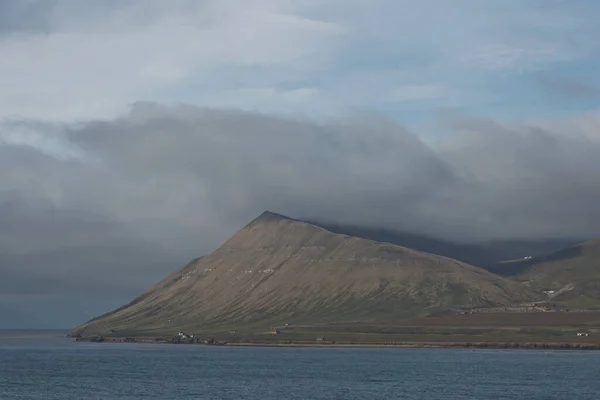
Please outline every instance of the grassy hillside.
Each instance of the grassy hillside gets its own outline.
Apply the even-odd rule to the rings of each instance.
[[[514,278],[539,291],[548,291],[549,300],[575,308],[583,308],[600,309],[600,240],[595,240],[567,248],[551,254],[526,260],[521,260],[510,263],[506,267],[515,269],[521,272]]]
[[[311,324],[327,322],[396,320],[412,316],[434,314],[471,308],[508,306],[530,301],[537,296],[524,285],[492,274],[482,269],[454,260],[398,246],[330,232],[322,228],[272,213],[265,213],[237,233],[213,253],[193,261],[158,284],[127,305],[93,320],[74,330],[71,335],[105,334],[111,331],[129,335],[171,333],[181,330],[194,331],[248,327],[258,330],[285,323],[296,324]]]

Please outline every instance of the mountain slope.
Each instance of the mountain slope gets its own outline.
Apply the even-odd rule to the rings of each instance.
[[[506,260],[511,260],[529,256],[535,256],[547,254],[576,244],[582,240],[564,239],[540,240],[501,240],[472,243],[459,243],[416,234],[386,229],[329,223],[325,223],[317,221],[306,221],[332,232],[388,243],[411,248],[420,251],[452,258],[466,263],[484,268],[492,272],[504,275],[505,271],[499,263]]]
[[[333,233],[319,227],[272,213],[266,212],[241,230],[210,255],[196,259],[155,286],[127,305],[93,320],[74,330],[71,335],[105,334],[109,329],[129,334],[176,332],[181,329],[197,331],[238,327],[264,327],[285,322],[310,324],[319,322],[385,320],[473,307],[504,306],[529,301],[536,296],[525,286],[455,260],[424,253],[398,246]]]
[[[589,308],[600,309],[600,240],[594,240],[564,249],[546,256],[536,257],[526,260],[521,260],[510,263],[514,269],[520,269],[522,272],[516,276],[516,279],[539,291],[550,291],[549,296],[553,302],[558,302],[576,308]]]

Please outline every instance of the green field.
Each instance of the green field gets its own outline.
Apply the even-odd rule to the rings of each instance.
[[[578,346],[589,348],[600,348],[600,312],[532,312],[530,313],[487,313],[416,318],[382,323],[356,322],[314,325],[285,325],[269,327],[260,326],[231,328],[226,330],[199,332],[188,332],[203,340],[210,339],[222,344],[255,345],[389,345],[404,346],[409,345],[455,347],[540,347],[573,348]],[[170,341],[176,333],[138,332],[135,336],[151,342],[159,337]],[[113,338],[109,336],[107,340],[121,341],[123,336],[115,334]],[[588,336],[576,336],[579,332],[588,334]]]

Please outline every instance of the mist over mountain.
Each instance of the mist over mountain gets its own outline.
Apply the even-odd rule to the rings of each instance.
[[[109,308],[135,295],[189,259],[209,253],[262,210],[269,209],[304,220],[323,221],[332,226],[376,227],[380,231],[408,232],[410,237],[437,238],[426,246],[402,234],[397,243],[483,265],[496,260],[533,255],[557,249],[563,241],[571,243],[600,236],[598,220],[600,148],[593,114],[556,127],[507,125],[491,121],[455,116],[447,126],[450,137],[427,145],[414,132],[388,119],[360,114],[341,122],[284,118],[239,111],[206,109],[192,106],[168,107],[152,103],[137,103],[128,114],[112,119],[63,124],[13,120],[2,122],[0,154],[0,256],[4,259],[0,282],[27,282],[22,284],[0,283],[5,293],[43,291],[55,287],[56,305],[65,303],[57,297],[71,296],[65,312],[86,319],[79,304],[85,300],[81,287],[92,281],[94,291],[111,294],[103,307]]]
[[[391,243],[421,251],[451,258],[484,268],[493,270],[498,273],[502,273],[502,268],[496,268],[498,263],[504,261],[548,254],[578,243],[576,239],[522,240],[492,240],[483,242],[463,243],[440,239],[427,236],[386,229],[380,229],[373,227],[367,227],[343,225],[311,221],[314,224],[336,233],[340,233],[377,241]]]

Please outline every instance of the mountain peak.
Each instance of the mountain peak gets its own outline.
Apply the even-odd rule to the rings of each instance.
[[[254,222],[259,221],[269,221],[290,220],[294,220],[293,218],[280,214],[273,212],[266,210],[268,211],[265,211],[259,216],[254,220]]]

